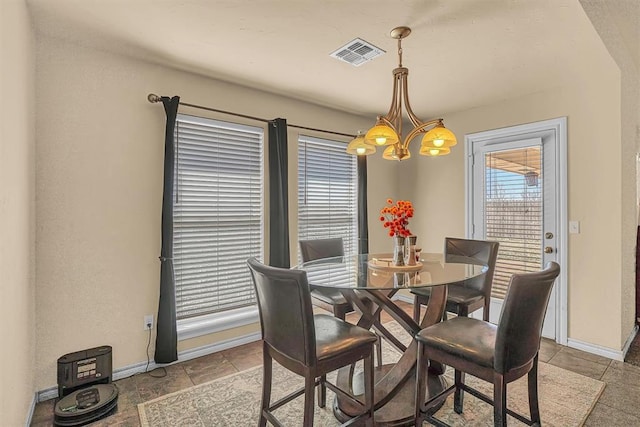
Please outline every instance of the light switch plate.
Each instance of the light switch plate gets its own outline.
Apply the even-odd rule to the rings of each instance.
[[[579,221],[570,221],[569,224],[569,233],[572,234],[579,234],[580,232],[580,225]]]

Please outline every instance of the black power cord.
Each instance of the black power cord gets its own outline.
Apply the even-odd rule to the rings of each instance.
[[[167,376],[167,372],[165,367],[158,367],[149,372],[148,369],[150,362],[150,356],[149,352],[152,332],[150,324],[147,324],[148,330],[148,341],[146,349],[147,360],[145,368],[144,373],[148,372],[150,377],[157,378],[162,378]],[[159,371],[162,373],[154,375],[154,371]]]
[[[152,332],[151,329],[151,325],[147,323],[147,327],[149,331],[148,336],[148,340],[146,349],[146,353],[147,359],[145,367],[143,371],[135,373],[128,377],[132,377],[146,373],[150,376],[154,378],[162,378],[167,376],[167,372],[165,367],[157,367],[151,371],[147,371],[150,364],[150,356],[149,352]],[[156,371],[160,371],[162,374],[156,375],[152,374]]]

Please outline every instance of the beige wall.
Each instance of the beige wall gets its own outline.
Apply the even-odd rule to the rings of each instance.
[[[623,281],[622,272],[631,267],[623,259],[621,242],[628,237],[622,235],[623,212],[622,207],[621,144],[620,71],[594,33],[592,55],[576,66],[575,78],[555,88],[520,98],[445,116],[447,126],[457,134],[459,143],[448,157],[441,159],[422,158],[411,164],[410,181],[416,183],[412,196],[420,219],[414,228],[426,250],[439,250],[445,236],[465,236],[464,135],[481,131],[564,116],[568,116],[568,218],[581,222],[581,234],[569,234],[568,265],[562,267],[568,270],[568,338],[620,351],[633,325],[627,318],[621,320],[623,309],[622,292],[633,284]]]
[[[0,424],[11,426],[24,425],[28,418],[30,406],[34,398],[35,325],[34,254],[35,229],[34,134],[34,43],[30,20],[24,2],[20,0],[3,0],[0,5],[0,94],[2,101],[0,126],[0,322],[2,326],[0,358]]]
[[[146,332],[142,330],[143,315],[157,312],[164,113],[161,105],[147,103],[146,94],[179,95],[185,101],[267,118],[284,117],[291,123],[346,132],[369,128],[372,118],[361,118],[116,55],[95,51],[52,39],[37,40],[37,153],[36,157],[37,195],[37,348],[35,388],[39,390],[55,385],[55,360],[64,353],[103,344],[114,346],[114,369],[146,360]],[[620,73],[596,39],[593,56],[576,66],[576,79],[553,89],[503,103],[445,116],[447,124],[463,142],[463,134],[561,116],[569,117],[569,218],[581,221],[582,234],[569,236],[569,337],[617,350],[629,327],[625,307],[629,286],[623,276],[629,267],[622,250],[628,239],[623,233],[626,214],[622,212],[621,174],[620,119]],[[382,161],[379,154],[369,157],[369,212],[371,251],[388,251],[391,245],[376,217],[386,197],[412,198],[419,213],[412,226],[425,250],[440,251],[444,235],[464,236],[464,151],[462,143],[445,159],[418,157],[404,163]],[[248,333],[259,328],[255,325],[179,343],[181,351],[230,338],[235,332]],[[30,289],[24,249],[21,262],[12,264],[12,273],[22,285],[13,289]],[[295,161],[290,163],[291,219],[295,223]],[[19,341],[33,362],[33,340],[27,327]],[[290,159],[296,159],[295,131],[289,131]],[[23,224],[19,244],[29,246],[28,224]],[[28,198],[11,215],[28,214]],[[30,161],[15,173],[30,174]],[[3,133],[3,175],[13,169],[4,169],[6,144]],[[30,76],[27,60],[19,81]],[[23,139],[29,140],[29,126],[23,126]],[[21,355],[19,363],[25,371],[29,365]],[[32,117],[26,105],[21,119]],[[291,234],[293,258],[295,254],[295,233]],[[198,114],[203,112],[184,108],[180,112]],[[399,187],[397,176],[411,184]],[[27,297],[24,312],[33,312]],[[236,120],[227,116],[210,114],[223,120]],[[33,151],[19,154],[28,161]]]
[[[621,319],[622,323],[621,339],[624,343],[634,327],[636,315],[635,300],[636,296],[635,279],[635,251],[638,220],[638,176],[636,156],[640,149],[640,27],[640,2],[630,0],[625,2],[616,3],[593,0],[579,0],[582,6],[610,54],[617,64],[621,72],[621,129],[622,143],[620,175],[621,173],[621,182],[622,221],[621,228],[622,237],[621,248],[623,258],[621,303],[622,307]]]
[[[290,123],[343,132],[355,132],[370,125],[370,120],[143,62],[50,39],[38,39],[37,60],[37,196],[38,251],[37,270],[38,329],[37,334],[36,386],[40,390],[55,385],[55,359],[68,352],[105,344],[113,346],[114,369],[144,361],[147,335],[142,329],[144,315],[157,312],[158,294],[163,147],[165,115],[161,105],[147,103],[146,94],[179,95],[186,102],[267,118],[285,117]],[[290,153],[291,219],[295,224],[296,144],[297,132],[289,130]],[[377,159],[381,165],[371,177],[370,189],[388,194],[391,187],[385,171],[394,167]],[[180,351],[230,338],[234,330],[180,343]],[[181,108],[180,113],[203,114],[201,110]],[[229,116],[213,116],[225,120],[237,120]]]

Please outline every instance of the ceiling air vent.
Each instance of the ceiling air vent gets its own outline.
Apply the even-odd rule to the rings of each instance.
[[[382,49],[378,48],[371,44],[359,38],[357,38],[331,53],[330,56],[348,63],[354,66],[359,66],[385,53]]]

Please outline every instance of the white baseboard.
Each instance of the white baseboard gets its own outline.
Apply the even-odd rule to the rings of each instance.
[[[235,347],[252,342],[257,341],[261,339],[261,333],[258,332],[238,337],[179,352],[177,361],[169,364],[156,364],[153,360],[149,361],[148,367],[146,361],[141,362],[115,369],[113,372],[112,380],[117,380],[129,377],[136,374],[155,369],[162,366],[167,366],[176,363],[182,362]],[[33,414],[33,408],[35,408],[35,403],[58,397],[58,388],[55,386],[37,392],[32,407],[31,414]]]
[[[639,326],[636,324],[630,334],[625,343],[622,350],[623,356],[623,361],[633,341],[637,335],[639,330]]]
[[[622,361],[624,359],[621,351],[618,351],[610,348],[588,343],[573,339],[569,338],[567,342],[568,347],[576,349],[611,359]]]
[[[567,345],[569,347],[584,351],[618,361],[623,361],[633,340],[638,332],[638,325],[635,325],[621,350],[617,350],[606,347],[584,342],[569,338]]]
[[[173,363],[181,362],[214,353],[231,348],[261,340],[261,332],[253,333],[227,340],[222,341],[191,349],[185,350],[179,353],[178,357],[178,361]]]
[[[54,398],[58,397],[58,392],[57,387],[49,387],[51,388],[44,389],[36,392],[36,398],[37,402],[41,402]]]
[[[412,296],[404,294],[398,293],[391,298],[393,300],[398,300],[412,304],[413,304],[414,300],[414,299]]]
[[[37,393],[34,393],[28,412],[28,415],[26,420],[25,427],[29,427],[31,424],[37,401]]]

